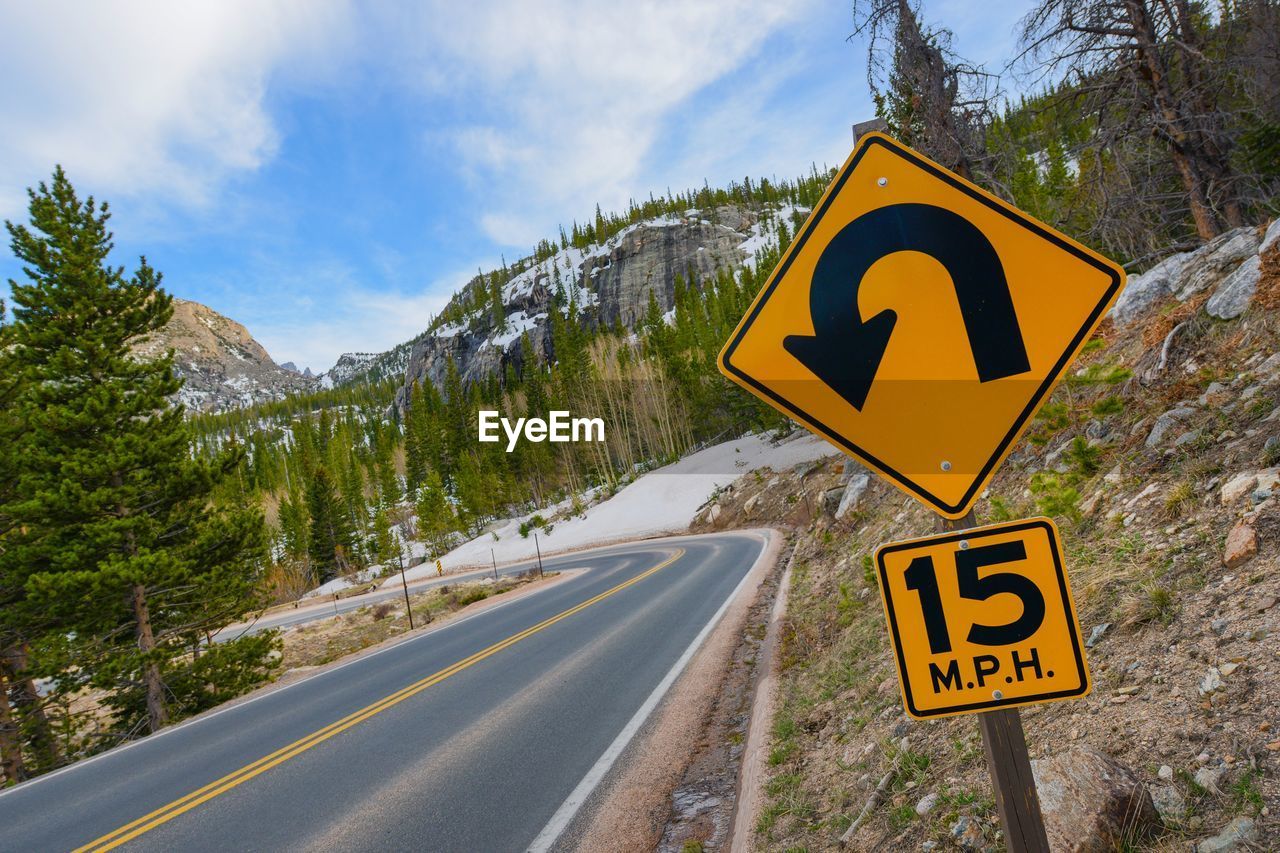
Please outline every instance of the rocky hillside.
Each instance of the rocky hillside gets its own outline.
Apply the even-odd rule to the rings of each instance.
[[[576,304],[586,327],[619,325],[630,330],[647,313],[651,294],[663,313],[672,309],[677,277],[700,280],[714,275],[719,269],[753,262],[756,251],[772,239],[780,222],[793,234],[797,218],[808,212],[791,206],[753,210],[725,205],[704,214],[698,211],[635,223],[597,246],[563,248],[538,263],[529,258],[514,265],[518,271],[501,289],[503,322],[499,323],[483,296],[485,281],[478,276],[459,292],[442,316],[461,318],[438,324],[409,344],[404,385],[397,394],[397,404],[403,405],[413,384],[424,381],[443,382],[449,357],[453,359],[464,381],[476,381],[524,361],[521,338],[527,333],[531,347],[548,359],[553,356],[548,317],[557,291]],[[482,305],[465,311],[464,305]]]
[[[216,412],[281,398],[288,394],[315,388],[315,379],[277,365],[244,326],[199,303],[175,298],[173,316],[163,330],[134,349],[143,358],[159,355],[169,348],[175,351],[175,371],[186,380],[178,398],[192,412]]]
[[[340,356],[334,366],[320,376],[321,387],[334,387],[361,382],[376,383],[392,377],[399,378],[403,377],[413,346],[419,338],[400,344],[388,351],[380,353],[345,353]]]
[[[1053,850],[1280,850],[1280,415],[1280,223],[1228,233],[1196,251],[1176,255],[1131,280],[1118,306],[977,505],[979,523],[1046,514],[1059,520],[1067,550],[1066,564],[1085,633],[1095,689],[1083,699],[1026,708],[1021,711]],[[936,532],[937,517],[856,465],[835,459],[744,478],[704,510],[696,531],[771,524],[793,530],[796,546],[767,781],[754,850],[1003,850],[976,720],[970,716],[916,723],[903,713],[871,556],[878,544]]]

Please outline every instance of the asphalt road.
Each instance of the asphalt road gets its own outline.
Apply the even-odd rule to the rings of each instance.
[[[517,851],[549,845],[574,816],[565,800],[581,801],[628,733],[636,728],[743,580],[765,545],[757,534],[725,534],[613,547],[545,561],[549,568],[586,569],[564,581],[303,680],[0,793],[0,850],[76,849],[181,850],[400,850]]]

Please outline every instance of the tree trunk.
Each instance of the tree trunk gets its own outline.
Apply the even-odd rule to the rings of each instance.
[[[49,770],[60,764],[60,750],[44,708],[44,700],[40,695],[34,680],[27,674],[29,651],[24,643],[7,648],[4,652],[2,664],[12,682],[14,695],[12,704],[19,726],[25,721],[29,731],[30,744],[39,770]]]
[[[1217,220],[1213,213],[1196,162],[1175,144],[1172,149],[1172,157],[1181,176],[1188,195],[1190,210],[1197,229],[1198,236],[1207,241],[1218,235],[1220,230]]]
[[[153,734],[167,723],[168,715],[164,699],[163,684],[159,664],[153,660],[148,660],[145,665],[143,674],[149,729]],[[131,600],[135,621],[136,636],[139,650],[145,655],[153,651],[156,646],[151,627],[145,589],[144,585],[136,584],[132,588]]]
[[[1220,234],[1220,225],[1211,205],[1206,174],[1206,158],[1199,141],[1188,132],[1188,123],[1171,88],[1168,70],[1158,50],[1156,29],[1145,0],[1126,0],[1125,5],[1134,34],[1138,56],[1145,72],[1145,82],[1151,91],[1157,128],[1170,145],[1174,163],[1181,176],[1188,195],[1190,210],[1199,236],[1206,241]]]
[[[0,660],[0,787],[22,781],[27,777],[22,756],[20,736],[9,697],[10,688],[13,678],[4,662]]]

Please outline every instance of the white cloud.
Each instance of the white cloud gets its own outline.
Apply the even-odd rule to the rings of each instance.
[[[0,216],[14,216],[22,202],[21,189],[47,177],[54,163],[62,163],[74,180],[117,198],[149,194],[160,200],[188,205],[204,204],[228,175],[258,168],[275,153],[279,139],[265,103],[273,76],[287,59],[315,64],[322,46],[331,51],[345,13],[342,2],[219,0],[175,3],[167,0],[110,3],[61,2],[5,3],[0,12],[0,117]]]
[[[404,49],[411,78],[434,97],[454,98],[467,106],[468,125],[442,131],[460,160],[460,170],[489,192],[487,212],[480,217],[480,225],[495,241],[528,248],[530,235],[541,235],[566,213],[584,215],[597,200],[607,209],[620,209],[640,188],[638,179],[672,112],[705,87],[743,65],[775,31],[805,14],[812,0],[784,4],[769,0],[664,0],[630,3],[603,3],[586,0],[551,0],[535,4],[513,0],[471,4],[439,0],[424,7],[419,17],[408,12],[388,24],[414,45]],[[433,128],[428,138],[441,139],[442,132]]]
[[[349,289],[338,295],[337,301],[345,308],[337,312],[331,310],[299,312],[297,320],[281,319],[264,321],[249,330],[277,362],[292,361],[301,367],[311,367],[314,372],[322,372],[332,366],[338,354],[348,352],[383,352],[398,343],[412,339],[426,328],[431,318],[448,302],[449,294],[432,291],[415,295],[367,289]]]
[[[288,361],[320,373],[332,366],[339,354],[347,352],[382,352],[421,333],[446,304],[453,293],[474,276],[477,262],[465,264],[411,290],[369,285],[364,274],[337,260],[284,266],[270,259],[259,259],[251,280],[262,282],[263,286],[246,286],[243,280],[223,289],[226,297],[214,299],[211,307],[245,323],[251,333],[278,363]]]

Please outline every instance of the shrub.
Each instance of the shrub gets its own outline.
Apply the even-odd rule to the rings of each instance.
[[[1064,453],[1064,458],[1074,473],[1086,478],[1095,475],[1100,467],[1101,450],[1089,444],[1088,440],[1082,436],[1076,436]]]
[[[1118,414],[1124,410],[1124,404],[1120,397],[1113,395],[1107,395],[1093,404],[1092,409],[1093,414],[1098,417],[1104,417],[1115,414]]]
[[[1044,515],[1066,518],[1078,522],[1082,516],[1079,509],[1080,494],[1070,483],[1069,479],[1052,471],[1041,471],[1032,476],[1030,488],[1035,497],[1038,510]]]

